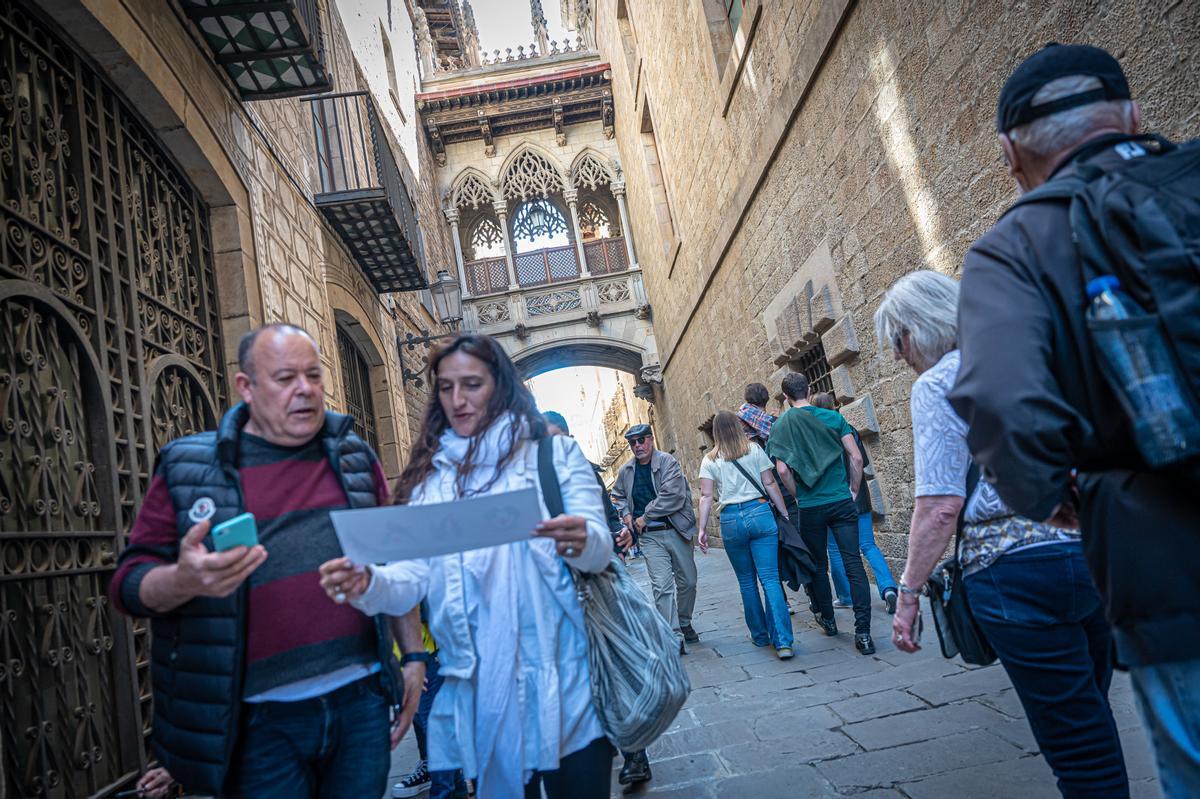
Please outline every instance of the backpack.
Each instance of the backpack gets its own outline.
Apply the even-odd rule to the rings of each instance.
[[[1070,201],[1070,223],[1083,285],[1099,276],[1116,275],[1123,291],[1139,305],[1147,317],[1119,322],[1130,329],[1120,331],[1123,335],[1152,337],[1164,345],[1193,418],[1200,416],[1200,139],[1178,146],[1157,135],[1122,141],[1111,146],[1127,160],[1107,169],[1085,161],[1076,165],[1076,174],[1054,179],[1020,198],[1013,207],[1047,200]],[[1089,333],[1105,377],[1119,399],[1125,394],[1103,356],[1101,325],[1112,328],[1113,322],[1089,323]],[[1189,440],[1181,460],[1200,456],[1200,438]],[[1135,408],[1123,407],[1135,430],[1139,422]]]

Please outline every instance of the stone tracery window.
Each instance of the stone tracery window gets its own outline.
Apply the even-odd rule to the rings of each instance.
[[[496,219],[490,216],[482,216],[471,226],[469,234],[468,243],[474,259],[500,256],[504,254],[503,243],[503,232]]]
[[[553,193],[562,191],[564,187],[562,178],[557,170],[546,157],[532,150],[526,150],[513,161],[506,171],[502,181],[504,197],[511,199],[518,199],[523,201],[535,196],[546,197]]]
[[[561,211],[548,199],[541,197],[535,197],[519,206],[513,218],[512,227],[513,238],[518,241],[529,241],[540,247],[559,246],[567,243],[567,223]]]
[[[469,205],[473,210],[482,205],[487,205],[493,202],[494,196],[492,189],[485,181],[475,174],[467,174],[454,188],[452,192],[451,201],[453,207],[464,207]]]
[[[586,187],[595,190],[598,186],[611,183],[613,178],[610,170],[601,160],[591,153],[587,153],[576,163],[572,176],[572,184],[579,187]]]
[[[587,201],[582,204],[579,211],[579,222],[581,235],[584,241],[600,238],[610,238],[613,234],[607,211],[595,202]]]

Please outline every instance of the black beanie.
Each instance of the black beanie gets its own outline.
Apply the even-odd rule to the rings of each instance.
[[[997,131],[1003,133],[1042,117],[1068,109],[1104,100],[1127,100],[1131,98],[1128,83],[1119,62],[1105,50],[1087,45],[1064,45],[1050,43],[1020,64],[1005,83],[1000,93],[997,106]],[[1051,81],[1068,76],[1089,76],[1097,79],[1103,84],[1100,88],[1064,97],[1042,104],[1032,105],[1033,96]]]

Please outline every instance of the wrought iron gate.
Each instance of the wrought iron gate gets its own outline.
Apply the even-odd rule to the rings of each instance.
[[[349,333],[339,326],[337,330],[337,340],[342,376],[343,389],[346,396],[347,409],[354,421],[354,430],[374,451],[378,451],[378,445],[369,371],[369,367],[357,344]]]
[[[78,797],[107,791],[144,767],[150,718],[147,629],[114,614],[105,595],[108,578],[146,487],[157,448],[172,437],[211,426],[226,397],[206,207],[127,103],[60,35],[19,0],[0,4],[0,729],[0,797]]]

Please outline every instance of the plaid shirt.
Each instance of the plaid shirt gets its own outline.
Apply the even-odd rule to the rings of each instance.
[[[765,442],[770,436],[772,426],[775,420],[774,416],[748,403],[742,403],[736,414],[746,428],[747,438],[758,437]]]

